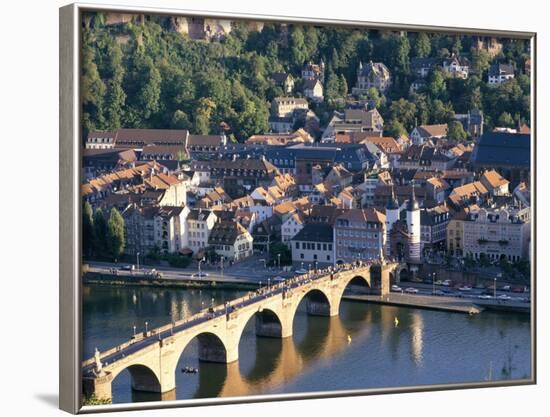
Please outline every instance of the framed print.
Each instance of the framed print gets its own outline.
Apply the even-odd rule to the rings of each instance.
[[[60,408],[74,413],[450,389],[531,384],[535,383],[535,188],[536,111],[535,104],[536,34],[467,28],[452,28],[143,8],[127,8],[78,4],[60,8]]]

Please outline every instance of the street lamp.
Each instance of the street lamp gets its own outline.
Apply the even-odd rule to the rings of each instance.
[[[148,323],[149,322],[145,321],[145,333],[147,337],[148,329]]]
[[[497,286],[496,282],[497,284],[497,279],[495,276],[494,281],[494,299],[496,300],[497,297],[496,296]]]
[[[435,282],[436,272],[433,272],[432,275],[432,295],[436,294],[435,293]]]
[[[137,267],[137,271],[139,271],[139,257],[140,253],[139,250],[136,254],[136,259],[137,257],[136,261]]]
[[[223,266],[224,256],[221,256],[220,260],[221,264],[221,275],[223,278]]]
[[[135,339],[136,333],[136,325],[134,325],[133,328],[133,335]]]
[[[199,260],[198,265],[198,275],[200,279],[202,277],[201,270],[201,263],[204,262],[205,258],[203,256],[203,258]]]
[[[270,278],[268,278],[268,292],[270,289]]]
[[[280,262],[281,258],[281,254],[279,253],[277,254],[278,262],[278,267],[280,271],[281,268],[281,264]]]

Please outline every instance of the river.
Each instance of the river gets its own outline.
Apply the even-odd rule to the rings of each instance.
[[[486,312],[472,316],[461,314],[342,301],[339,316],[330,318],[306,315],[304,301],[294,319],[293,337],[285,339],[256,338],[253,319],[248,323],[239,346],[239,361],[232,364],[199,363],[197,359],[197,344],[193,341],[181,355],[176,376],[176,399],[184,399],[267,394],[294,393],[375,388],[415,386],[429,384],[464,383],[529,378],[531,373],[529,316]],[[105,350],[129,339],[135,325],[138,331],[143,330],[145,321],[152,328],[187,317],[212,304],[217,305],[242,295],[239,291],[217,289],[211,290],[86,285],[83,289],[83,357],[90,358],[96,347]],[[113,403],[159,400],[157,395],[132,392],[129,371],[123,371],[113,382]],[[178,371],[186,365],[199,368],[199,374],[186,374]]]

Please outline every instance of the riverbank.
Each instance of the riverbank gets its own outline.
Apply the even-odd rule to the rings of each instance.
[[[478,314],[484,309],[469,301],[448,297],[412,295],[393,293],[385,296],[371,295],[344,295],[342,299],[359,302],[363,302],[395,306],[426,309],[461,313],[468,314]]]
[[[83,273],[83,283],[88,284],[114,286],[140,286],[193,289],[191,288],[206,289],[251,290],[259,288],[257,282],[228,277],[226,278],[214,278],[206,276],[200,278],[179,276],[180,277],[154,277],[144,274],[121,273],[119,270],[115,275],[115,273],[92,271],[87,271]]]
[[[396,293],[392,293],[386,296],[368,295],[344,295],[342,299],[353,301],[404,307],[453,312],[467,314],[478,314],[485,310],[490,310],[502,312],[509,312],[526,314],[530,314],[530,304],[505,301],[481,300],[483,299],[473,301],[472,299],[451,297],[423,295],[412,295]]]

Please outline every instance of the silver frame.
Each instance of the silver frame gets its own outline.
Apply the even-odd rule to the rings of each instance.
[[[59,295],[60,299],[59,320],[59,408],[72,414],[116,411],[262,402],[333,397],[449,390],[454,389],[512,386],[537,384],[536,312],[537,304],[536,271],[536,222],[537,216],[536,193],[536,126],[537,34],[533,32],[482,29],[328,19],[305,17],[278,16],[146,7],[136,7],[76,3],[59,8],[60,58],[60,174],[59,261]],[[531,186],[532,204],[531,239],[531,286],[532,290],[531,311],[531,379],[490,382],[428,385],[404,387],[330,391],[290,394],[259,395],[255,396],[164,401],[81,407],[81,278],[81,235],[80,166],[81,160],[80,131],[80,92],[79,85],[81,12],[95,11],[194,16],[277,22],[312,24],[371,29],[395,29],[400,30],[470,34],[527,39],[531,41],[532,82],[531,87]]]

